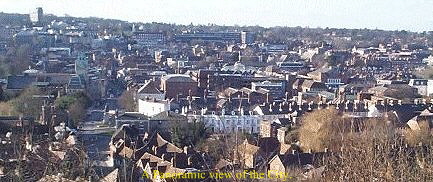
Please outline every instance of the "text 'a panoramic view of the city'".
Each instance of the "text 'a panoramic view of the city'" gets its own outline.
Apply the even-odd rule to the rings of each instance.
[[[401,17],[375,14],[376,19],[362,21],[363,15],[341,16],[330,7],[346,8],[334,2],[323,9],[324,14],[292,10],[298,8],[309,9],[310,5],[276,8],[275,13],[259,10],[276,1],[263,1],[257,6],[241,0],[245,7],[230,8],[233,2],[212,9],[203,1],[182,11],[181,1],[160,1],[141,13],[122,7],[123,1],[106,1],[119,9],[104,9],[104,5],[92,7],[96,11],[73,11],[64,5],[62,10],[58,2],[44,1],[47,5],[18,0],[0,4],[0,182],[176,182],[323,181],[347,182],[352,181],[433,181],[433,19],[411,12]],[[137,6],[152,4],[128,0],[123,3],[137,2]],[[110,16],[98,13],[112,11]],[[166,16],[174,20],[159,19]],[[342,13],[352,14],[351,9]],[[222,15],[212,17],[216,12]]]

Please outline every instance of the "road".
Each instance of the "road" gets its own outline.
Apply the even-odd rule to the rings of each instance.
[[[96,167],[97,173],[102,173],[103,169],[109,167],[113,167],[113,160],[110,156],[110,150],[109,148],[112,134],[116,131],[114,127],[110,127],[103,123],[104,113],[106,108],[109,110],[115,110],[119,108],[118,101],[118,96],[120,96],[122,88],[116,80],[110,80],[107,85],[107,98],[102,99],[87,109],[86,118],[78,130],[78,134],[79,138],[82,142],[86,149],[89,159],[89,160],[93,161],[93,165]]]

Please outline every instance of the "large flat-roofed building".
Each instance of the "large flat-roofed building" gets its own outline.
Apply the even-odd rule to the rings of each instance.
[[[195,33],[189,33],[175,34],[174,39],[177,42],[190,42],[194,40],[204,41],[205,42],[226,42],[241,43],[241,32],[199,32]]]
[[[147,46],[154,46],[161,45],[165,44],[165,35],[162,33],[158,33],[140,32],[134,32],[132,36],[132,39],[138,43],[136,44]]]

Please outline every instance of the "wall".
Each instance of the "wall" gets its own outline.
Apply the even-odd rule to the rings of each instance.
[[[153,116],[162,112],[167,111],[170,109],[170,103],[169,105],[168,101],[161,101],[145,100],[139,99],[138,102],[139,112],[147,116]]]

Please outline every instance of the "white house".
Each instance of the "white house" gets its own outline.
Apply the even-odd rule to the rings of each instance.
[[[213,132],[218,133],[232,133],[236,132],[255,133],[259,133],[260,129],[260,124],[261,118],[256,115],[239,115],[232,113],[234,114],[228,115],[207,114],[203,115],[188,115],[189,119],[194,119],[200,122],[204,122],[206,127],[210,128]]]
[[[151,98],[147,98],[143,99],[138,99],[138,111],[146,116],[151,117],[162,112],[169,111],[170,109],[170,101],[168,100],[156,100],[155,98],[149,99]]]
[[[427,85],[427,96],[431,96],[429,95],[433,94],[433,80],[428,80]]]
[[[427,96],[429,95],[428,90],[428,83],[429,81],[425,79],[410,79],[409,84],[411,86],[417,89],[418,93],[419,94],[423,96]]]

